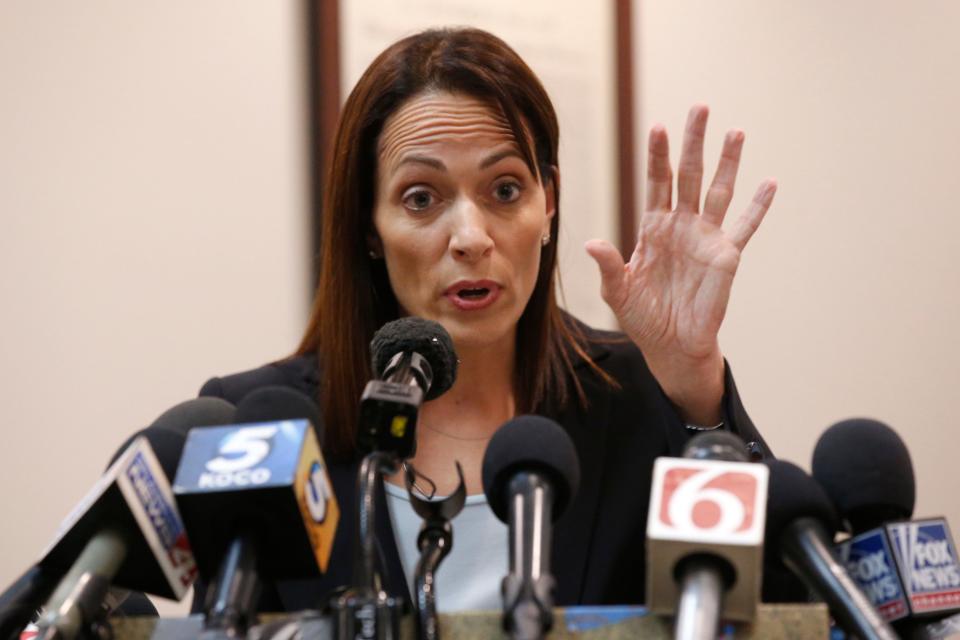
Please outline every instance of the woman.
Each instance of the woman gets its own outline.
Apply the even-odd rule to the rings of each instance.
[[[460,29],[422,32],[392,45],[373,62],[346,101],[335,142],[324,208],[321,280],[308,329],[295,357],[247,373],[210,380],[200,393],[237,401],[254,387],[283,382],[318,397],[324,413],[327,455],[336,494],[343,511],[329,574],[321,582],[284,584],[261,601],[261,609],[317,607],[325,590],[349,583],[356,465],[354,437],[360,391],[372,376],[367,344],[381,324],[407,314],[438,320],[451,334],[461,363],[454,388],[421,408],[414,465],[446,495],[456,487],[455,459],[461,463],[480,519],[468,527],[456,520],[454,551],[437,578],[440,607],[496,608],[499,580],[506,567],[506,534],[476,535],[493,527],[483,501],[479,470],[487,441],[502,423],[520,413],[539,413],[557,419],[571,435],[582,461],[581,491],[555,529],[554,558],[558,605],[643,602],[643,541],[652,462],[659,455],[678,455],[685,441],[698,429],[725,428],[740,434],[758,457],[768,451],[743,410],[716,340],[741,253],[771,204],[776,183],[763,182],[746,213],[726,232],[720,228],[731,199],[743,140],[741,131],[728,132],[717,172],[700,210],[706,106],[691,109],[679,162],[677,203],[673,205],[667,134],[658,126],[651,131],[648,197],[636,248],[627,264],[608,242],[593,240],[585,246],[602,273],[602,297],[615,313],[625,335],[593,331],[558,309],[555,297],[559,189],[557,120],[550,101],[535,75],[505,43],[482,30]],[[403,596],[412,567],[416,532],[396,490],[390,490],[390,518],[379,518],[388,593]]]

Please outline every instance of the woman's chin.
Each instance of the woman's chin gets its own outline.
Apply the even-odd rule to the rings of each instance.
[[[516,332],[516,323],[500,321],[470,322],[451,321],[447,318],[439,321],[450,334],[458,354],[462,352],[509,348],[513,348]]]

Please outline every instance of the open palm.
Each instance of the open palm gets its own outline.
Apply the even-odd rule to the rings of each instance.
[[[728,232],[722,225],[733,194],[744,136],[740,130],[727,133],[715,176],[706,195],[701,213],[700,204],[703,175],[703,146],[708,110],[706,106],[699,105],[692,108],[688,117],[677,175],[677,204],[672,206],[673,174],[670,166],[667,135],[662,127],[654,127],[650,133],[647,206],[640,222],[636,247],[626,264],[618,251],[607,242],[594,240],[587,243],[587,249],[600,266],[602,277],[602,296],[614,312],[622,328],[648,358],[665,357],[698,360],[720,357],[717,337],[726,309],[741,253],[767,212],[776,190],[776,182],[768,179],[761,184],[748,208]]]

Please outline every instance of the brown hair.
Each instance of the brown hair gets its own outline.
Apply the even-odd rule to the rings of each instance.
[[[334,142],[323,206],[320,280],[309,323],[296,354],[318,353],[321,371],[320,395],[325,421],[325,447],[333,457],[347,457],[354,452],[359,400],[363,387],[372,376],[368,345],[377,328],[398,317],[398,308],[383,261],[369,259],[366,240],[371,231],[375,189],[377,142],[386,119],[409,99],[430,89],[466,94],[497,106],[507,119],[530,171],[553,190],[559,204],[559,184],[552,174],[558,163],[558,122],[550,100],[535,74],[503,40],[478,29],[427,30],[396,42],[379,55],[360,78],[343,108]],[[536,287],[518,323],[515,382],[518,412],[555,411],[568,404],[571,381],[582,405],[585,395],[573,372],[572,352],[581,355],[605,380],[610,378],[591,361],[581,346],[581,333],[564,319],[555,299],[557,241],[543,248]],[[551,237],[558,238],[559,206],[551,222]]]

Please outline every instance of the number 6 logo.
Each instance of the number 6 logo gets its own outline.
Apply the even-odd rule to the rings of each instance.
[[[665,525],[678,530],[697,531],[720,535],[747,531],[753,524],[758,480],[751,474],[733,471],[728,468],[674,468],[667,471],[663,478],[663,499],[659,516]]]

